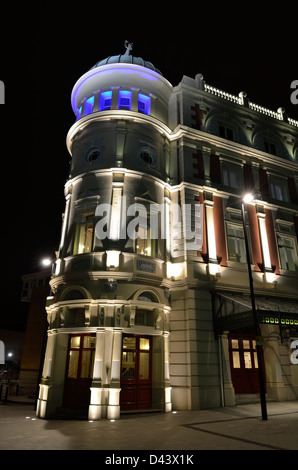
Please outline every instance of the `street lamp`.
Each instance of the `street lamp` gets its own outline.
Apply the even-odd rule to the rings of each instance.
[[[43,258],[41,261],[42,265],[46,267],[51,265],[52,264],[52,260],[49,258]]]
[[[245,204],[248,204],[252,202],[254,198],[253,194],[248,193],[243,196],[241,210],[242,214],[242,219],[244,234],[246,253],[248,270],[249,278],[249,282],[251,301],[252,310],[255,332],[255,337],[259,336],[258,320],[256,312],[254,291],[250,257],[248,244],[248,240],[245,219]],[[261,351],[261,347],[257,340],[256,342],[257,356],[260,394],[262,417],[263,420],[267,420],[267,412],[265,391],[264,380],[264,375],[262,362]]]

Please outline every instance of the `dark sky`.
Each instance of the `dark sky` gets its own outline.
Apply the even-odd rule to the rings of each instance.
[[[159,10],[159,4],[110,3],[104,8],[102,2],[72,4],[71,12],[61,3],[61,11],[48,3],[36,10],[26,5],[16,8],[9,6],[2,13],[5,23],[0,32],[1,48],[0,79],[5,83],[6,103],[0,107],[1,131],[2,204],[2,267],[5,281],[1,285],[1,298],[5,299],[0,312],[0,329],[6,317],[19,308],[20,278],[22,274],[40,270],[39,260],[46,255],[53,255],[58,246],[61,227],[61,215],[64,210],[64,185],[67,179],[70,158],[65,145],[67,131],[75,120],[70,105],[70,95],[75,82],[98,61],[109,56],[124,53],[124,43],[126,39],[134,43],[133,55],[151,61],[173,85],[177,85],[185,74],[192,77],[201,72],[207,83],[234,94],[246,91],[250,100],[274,110],[281,106],[285,108],[289,116],[298,119],[298,105],[291,104],[291,82],[298,79],[296,26],[293,12],[276,10],[271,6],[270,16],[260,17],[261,12],[235,9],[228,11],[226,5],[221,12],[215,4],[207,4],[206,8],[189,6],[183,10],[180,5],[168,7],[163,15]]]

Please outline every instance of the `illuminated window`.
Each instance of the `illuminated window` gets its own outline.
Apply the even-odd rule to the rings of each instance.
[[[139,94],[138,97],[138,112],[148,115],[150,115],[150,109],[151,101],[150,97],[147,96],[142,94]]]
[[[99,105],[99,110],[102,111],[108,110],[111,109],[112,95],[112,91],[107,91],[100,94]]]
[[[229,260],[244,263],[246,263],[246,255],[244,235],[243,228],[239,226],[233,225],[227,225],[227,238],[228,252]]]
[[[80,336],[74,336],[70,338],[69,354],[68,359],[68,372],[67,377],[73,379],[77,379],[88,378],[92,377],[93,370],[94,364],[95,344],[96,340],[95,336],[86,336],[82,335]]]
[[[119,93],[118,101],[118,105],[119,109],[126,110],[131,110],[132,93],[133,92],[120,90]]]
[[[76,236],[75,240],[74,249],[74,254],[79,254],[91,252],[93,247],[94,218],[94,211],[86,211],[80,215],[80,220],[77,224]]]
[[[233,368],[240,368],[240,358],[239,351],[233,351],[232,354],[233,364]]]
[[[297,253],[295,239],[294,237],[287,237],[280,235],[277,236],[281,268],[286,270],[293,271],[298,271],[297,260]]]
[[[84,108],[84,116],[85,116],[92,113],[93,112],[94,102],[94,96],[91,97],[85,101]]]
[[[82,106],[81,106],[78,111],[77,114],[77,119],[75,120],[79,120],[81,118],[82,110]]]
[[[146,207],[142,204],[143,210],[139,210],[139,215],[143,221],[136,228],[135,248],[135,252],[146,256],[157,257],[157,237],[154,228],[150,228],[150,207],[146,203]]]

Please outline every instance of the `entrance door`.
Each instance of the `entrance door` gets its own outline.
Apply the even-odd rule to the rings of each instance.
[[[79,409],[87,409],[90,403],[90,388],[92,380],[93,367],[94,363],[95,343],[96,339],[94,334],[85,335],[70,335],[69,343],[68,356],[66,368],[66,374],[64,388],[64,397],[63,406],[68,408]]]
[[[256,342],[254,336],[229,335],[229,348],[231,372],[232,381],[236,394],[248,394],[259,393],[258,358],[257,360]]]
[[[151,408],[152,371],[152,351],[151,338],[147,336],[143,336],[123,335],[122,352],[121,383],[120,402],[121,410],[147,409]]]

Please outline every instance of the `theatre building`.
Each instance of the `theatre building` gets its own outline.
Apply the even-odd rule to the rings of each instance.
[[[244,92],[234,95],[208,85],[200,74],[193,77],[183,76],[179,85],[173,86],[153,64],[131,54],[131,46],[126,43],[126,52],[100,60],[74,84],[70,102],[77,118],[67,134],[67,147],[71,157],[70,175],[65,185],[65,206],[60,243],[50,283],[52,294],[47,300],[48,337],[37,407],[37,416],[47,419],[64,413],[74,417],[81,414],[91,419],[117,419],[126,410],[195,410],[236,404],[258,396],[259,390],[256,344],[260,341],[267,399],[294,400],[298,398],[298,369],[294,345],[298,335],[298,121],[288,117],[283,108],[273,111],[252,102]],[[259,332],[254,330],[244,232],[248,240]],[[254,198],[245,205],[244,219],[241,211],[243,195],[249,191]]]

